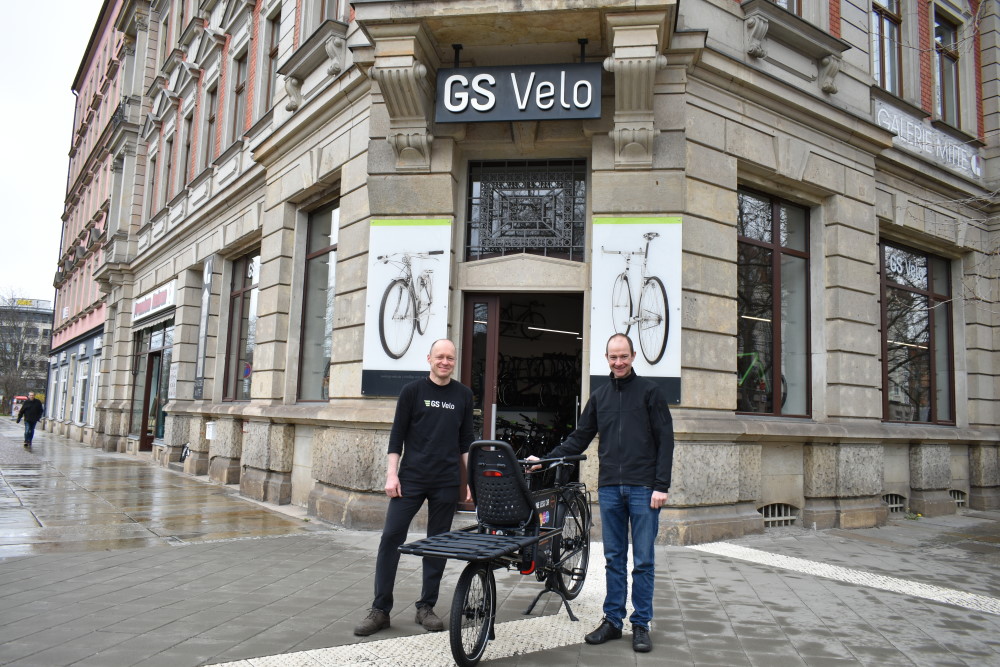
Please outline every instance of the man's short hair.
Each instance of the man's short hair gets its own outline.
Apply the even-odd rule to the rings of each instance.
[[[616,333],[610,336],[606,344],[606,356],[611,341],[617,338],[623,339],[627,341],[631,355],[635,355],[633,343],[630,337],[624,334],[620,333]]]
[[[440,342],[450,342],[457,351],[457,347],[454,342],[447,338],[441,338],[433,341],[431,345],[428,353],[429,355],[433,354],[433,349],[436,344]]]

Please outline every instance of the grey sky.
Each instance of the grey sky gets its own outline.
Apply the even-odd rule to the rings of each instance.
[[[0,295],[13,290],[18,296],[51,300],[54,296],[53,279],[57,265],[73,118],[74,99],[71,87],[102,5],[102,0],[48,0],[44,2],[5,3],[7,35],[0,43],[0,87],[3,97],[0,107],[0,145],[4,152],[0,165],[0,231]]]

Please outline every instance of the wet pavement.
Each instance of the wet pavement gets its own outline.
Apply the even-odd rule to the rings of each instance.
[[[406,556],[401,560],[391,627],[370,638],[356,638],[351,630],[370,605],[377,533],[344,530],[304,517],[301,508],[277,508],[241,499],[236,489],[159,467],[141,458],[101,452],[40,431],[31,453],[20,447],[20,425],[0,419],[0,665],[75,666],[159,665],[177,667],[223,663],[232,667],[415,666],[452,665],[447,633],[426,633],[414,623],[412,603],[420,589],[420,559]],[[546,596],[530,617],[521,614],[541,587],[533,577],[497,572],[498,625],[481,664],[506,666],[713,665],[783,666],[1000,665],[1000,511],[962,511],[942,518],[894,519],[881,529],[812,531],[791,527],[730,541],[691,547],[658,547],[652,654],[632,653],[628,624],[624,639],[590,647],[581,638],[599,622],[604,589],[600,543],[594,543],[584,592],[571,603],[581,622],[571,622],[553,595]],[[446,620],[461,563],[448,566],[436,611]]]

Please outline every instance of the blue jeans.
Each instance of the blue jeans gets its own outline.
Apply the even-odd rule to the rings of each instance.
[[[34,435],[35,427],[37,422],[31,421],[24,419],[24,443],[31,444]]]
[[[603,609],[605,619],[621,630],[626,613],[627,581],[627,561],[630,530],[633,555],[632,586],[632,602],[634,610],[629,619],[633,626],[649,628],[653,611],[652,604],[655,578],[654,545],[658,530],[659,509],[651,509],[650,502],[652,491],[651,487],[621,485],[600,487],[598,493],[600,507],[606,566],[606,596]]]

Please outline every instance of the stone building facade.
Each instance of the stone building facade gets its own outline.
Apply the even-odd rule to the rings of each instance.
[[[321,0],[125,0],[116,27],[135,51],[121,63],[143,108],[134,139],[111,151],[123,167],[98,276],[107,293],[98,441],[104,448],[141,453],[239,488],[257,501],[304,504],[315,515],[355,528],[382,523],[385,450],[398,386],[426,371],[425,350],[439,336],[457,341],[460,376],[476,394],[480,436],[558,441],[605,372],[603,343],[615,330],[628,331],[639,352],[637,370],[661,383],[671,401],[677,440],[671,500],[661,515],[661,540],[683,544],[736,536],[793,521],[819,527],[878,526],[891,511],[949,514],[959,507],[1000,508],[998,313],[998,21],[995,3],[923,1],[909,14],[894,1],[797,3],[761,0],[575,1]],[[593,481],[596,460],[582,474]]]

